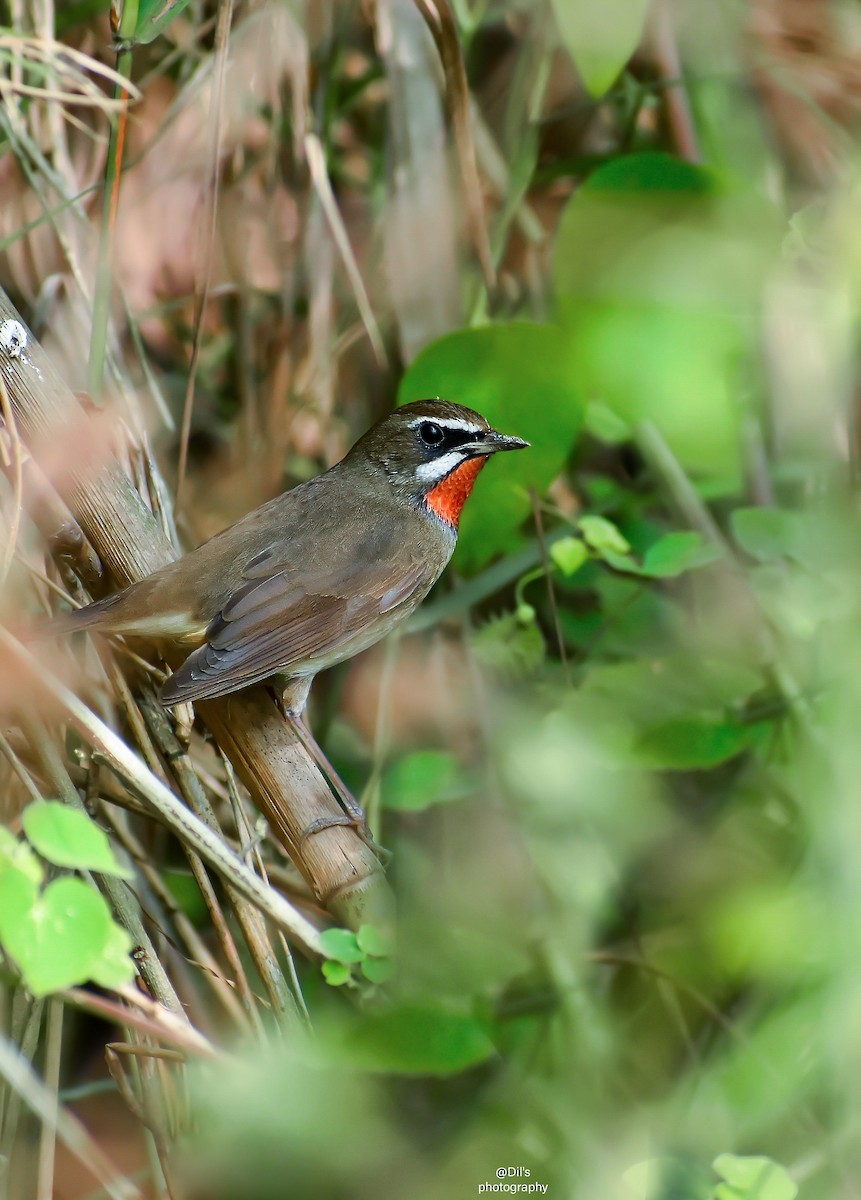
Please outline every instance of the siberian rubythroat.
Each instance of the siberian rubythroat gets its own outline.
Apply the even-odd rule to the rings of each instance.
[[[496,452],[525,448],[528,442],[495,431],[478,412],[441,400],[424,400],[402,406],[369,430],[337,465],[258,508],[187,555],[121,591],[57,620],[54,631],[91,628],[175,642],[195,647],[162,689],[165,706],[217,697],[277,677],[285,711],[300,717],[315,673],[370,647],[414,611],[444,570],[455,548],[461,511],[486,460]]]

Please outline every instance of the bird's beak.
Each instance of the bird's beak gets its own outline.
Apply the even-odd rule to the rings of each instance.
[[[530,443],[518,437],[502,434],[494,430],[489,430],[481,436],[476,438],[474,442],[468,443],[462,448],[477,456],[487,456],[497,452],[517,450],[530,447]]]

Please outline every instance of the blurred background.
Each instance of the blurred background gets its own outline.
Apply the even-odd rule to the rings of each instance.
[[[359,434],[399,402],[438,395],[473,407],[533,448],[490,465],[465,511],[453,565],[405,634],[319,677],[309,713],[318,740],[366,807],[390,861],[397,922],[338,943],[326,970],[270,942],[303,1020],[280,1019],[232,910],[246,1008],[216,997],[212,976],[236,977],[180,848],[82,748],[7,675],[0,683],[0,804],[20,854],[29,803],[57,794],[33,733],[46,720],[73,783],[119,855],[132,854],[143,922],[189,1016],[220,1056],[157,1057],[157,1034],[126,1029],[34,981],[14,949],[3,978],[2,1032],[31,1071],[29,1092],[9,1068],[0,1139],[6,1195],[70,1200],[111,1194],[215,1200],[394,1196],[434,1200],[536,1182],[572,1200],[829,1200],[861,1189],[861,540],[858,535],[859,124],[861,120],[861,6],[850,0],[378,0],[127,1],[112,23],[106,0],[6,0],[0,32],[0,281],[66,382],[114,415],[109,444],[152,502],[152,470],[161,475],[164,525],[187,548],[342,456]],[[45,546],[46,519],[4,410],[2,617],[12,627],[81,585]],[[229,836],[257,850],[259,867],[321,926],[324,921],[213,746],[194,733],[193,765]],[[91,650],[62,648],[55,663],[91,708],[134,745],[134,700]],[[33,1116],[35,1077],[90,1134],[83,1157]],[[115,213],[106,210],[122,133],[124,158]],[[134,88],[125,117],[114,71]],[[105,1060],[105,1042],[132,1043],[128,1053]],[[57,447],[56,477],[76,447]]]

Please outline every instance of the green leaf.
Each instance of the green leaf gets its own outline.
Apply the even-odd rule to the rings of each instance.
[[[388,957],[394,954],[394,944],[391,938],[375,925],[371,924],[364,924],[358,929],[357,940],[359,946],[364,953],[376,957]]]
[[[39,895],[38,884],[31,876],[19,870],[7,867],[0,874],[0,943],[11,952],[13,945],[18,944],[22,927],[30,921],[30,915]]]
[[[609,548],[607,548],[602,551],[600,556],[603,561],[616,570],[627,573],[637,575],[642,575],[642,567],[630,555],[621,553]]]
[[[133,878],[133,874],[118,864],[106,835],[89,816],[55,800],[35,801],[22,813],[22,824],[30,842],[43,857],[56,865],[78,869],[85,869],[125,878]]]
[[[612,522],[603,517],[595,515],[587,515],[580,518],[578,525],[588,546],[601,555],[608,551],[624,555],[630,551],[631,547],[627,540]]]
[[[642,566],[642,574],[658,578],[669,578],[678,576],[685,572],[712,563],[721,557],[721,551],[714,545],[706,541],[700,533],[681,531],[667,534],[649,547],[645,554]]]
[[[591,0],[551,0],[562,39],[576,66],[586,88],[594,98],[599,98],[607,92],[631,57],[641,41],[650,0],[600,0],[599,4]]]
[[[2,927],[4,945],[17,963],[30,990],[37,996],[89,980],[100,963],[111,938],[111,916],[104,898],[81,880],[69,877],[52,881],[26,914],[21,912],[17,921],[7,923],[4,916]]]
[[[191,0],[140,0],[138,10],[138,18],[133,40],[138,44],[148,44],[165,31],[176,17],[186,8]]]
[[[366,1069],[409,1075],[450,1075],[484,1061],[494,1053],[494,1046],[481,1024],[471,1017],[417,1004],[403,1006],[392,1010],[365,1014],[351,1033],[344,1047],[351,1062]]]
[[[497,553],[510,550],[516,542],[518,528],[530,514],[529,488],[542,493],[562,470],[581,426],[583,405],[574,378],[571,341],[556,327],[521,322],[453,333],[429,345],[412,363],[400,383],[398,403],[436,396],[455,400],[481,412],[500,431],[522,436],[532,443],[531,448],[491,459],[464,511],[455,563],[472,572]]]
[[[565,576],[572,576],[588,559],[589,555],[583,540],[574,536],[560,538],[551,545],[549,551],[551,560]]]
[[[356,933],[345,929],[333,928],[324,931],[319,938],[324,952],[330,958],[346,964],[360,962],[363,957],[363,953],[358,944]]]
[[[782,510],[761,508],[740,508],[733,512],[730,519],[734,537],[740,548],[753,557],[761,561],[770,561],[783,557],[791,557],[799,529],[799,518],[797,514]]]
[[[436,804],[451,802],[463,798],[470,793],[457,762],[451,754],[437,751],[419,751],[390,764],[383,773],[382,784],[382,803],[385,808],[402,811],[422,811]]]
[[[109,989],[115,989],[131,981],[134,977],[136,969],[130,955],[133,948],[133,941],[127,930],[112,921],[104,948],[98,957],[91,965],[89,978],[99,986]]]
[[[742,1157],[724,1153],[714,1160],[713,1169],[725,1182],[715,1188],[715,1200],[795,1200],[799,1189],[784,1168],[767,1157]]]
[[[369,982],[376,983],[382,983],[387,981],[393,973],[394,969],[394,964],[391,959],[383,958],[369,958],[364,960],[361,965],[361,969],[362,973]]]
[[[40,884],[44,876],[44,869],[28,845],[15,837],[9,830],[4,827],[0,826],[0,874],[9,869],[21,872],[34,883]]]
[[[535,621],[525,625],[518,618],[517,613],[507,613],[491,619],[472,635],[471,642],[476,659],[485,667],[504,677],[515,680],[534,675],[543,665],[545,654],[545,645],[541,631]]]
[[[325,960],[322,965],[322,971],[326,980],[331,986],[338,987],[342,986],[348,983],[352,977],[351,969],[347,964],[332,960]]]
[[[639,758],[646,765],[654,769],[679,770],[710,769],[740,754],[752,740],[753,727],[727,722],[679,718],[648,729],[640,737],[635,748]]]

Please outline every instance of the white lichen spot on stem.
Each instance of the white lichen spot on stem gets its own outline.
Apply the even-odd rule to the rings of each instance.
[[[24,326],[16,320],[8,319],[0,325],[0,349],[11,358],[19,358],[23,356],[28,343],[28,335]]]
[[[7,319],[0,324],[0,365],[2,365],[2,355],[17,361],[33,369],[40,380],[43,379],[42,372],[32,361],[25,352],[29,341],[28,332],[22,323],[14,319]]]

